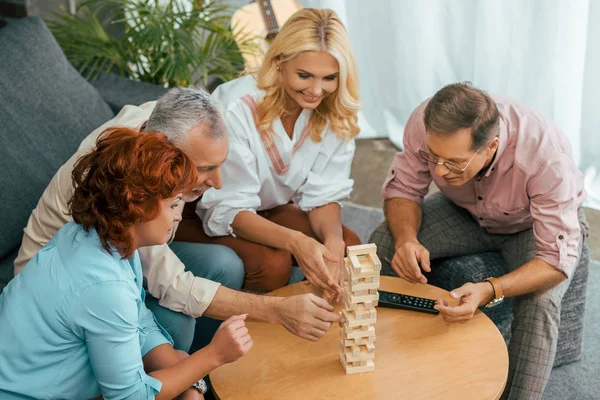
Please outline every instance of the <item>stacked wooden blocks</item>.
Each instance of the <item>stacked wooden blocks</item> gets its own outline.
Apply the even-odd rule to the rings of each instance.
[[[378,291],[381,267],[381,263],[377,256],[375,243],[366,245],[352,246],[348,247],[348,256],[345,260],[345,282],[342,294],[344,305],[343,314],[345,318],[345,322],[341,330],[340,353],[340,360],[347,374],[367,372],[374,371],[375,331],[374,325],[376,321],[377,315],[375,307],[378,303],[379,297]]]

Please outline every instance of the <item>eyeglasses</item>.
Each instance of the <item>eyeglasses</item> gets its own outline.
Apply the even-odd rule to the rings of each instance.
[[[462,168],[453,163],[446,161],[440,162],[438,157],[434,156],[428,152],[427,152],[419,148],[418,153],[422,158],[431,163],[438,165],[443,165],[450,171],[457,174],[463,174],[477,154],[482,150],[480,149],[469,159],[466,165]],[[419,146],[420,148],[421,146],[425,139],[425,137]]]

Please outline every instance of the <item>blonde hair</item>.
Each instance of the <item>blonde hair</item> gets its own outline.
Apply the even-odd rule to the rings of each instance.
[[[258,126],[265,132],[272,132],[272,122],[285,114],[285,92],[281,74],[277,69],[277,63],[288,61],[302,52],[308,51],[327,52],[336,59],[339,65],[339,82],[337,90],[325,98],[314,111],[309,124],[311,139],[315,142],[321,142],[322,133],[329,120],[331,130],[338,136],[349,140],[358,135],[357,115],[360,105],[358,91],[358,79],[355,61],[344,25],[334,11],[327,9],[304,8],[293,14],[285,23],[273,41],[262,65],[257,72],[257,87],[266,93],[257,107]]]

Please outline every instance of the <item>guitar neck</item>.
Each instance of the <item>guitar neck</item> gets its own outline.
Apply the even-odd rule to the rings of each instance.
[[[274,13],[270,0],[255,0],[258,4],[262,14],[267,30],[267,37],[274,37],[279,31],[279,26]]]

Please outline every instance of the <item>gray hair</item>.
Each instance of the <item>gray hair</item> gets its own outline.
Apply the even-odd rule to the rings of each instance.
[[[188,133],[195,125],[204,124],[210,129],[205,133],[212,138],[221,138],[226,136],[226,129],[217,104],[207,92],[200,88],[173,88],[159,98],[146,124],[145,131],[150,132],[159,132],[165,134],[176,146],[185,142]]]

